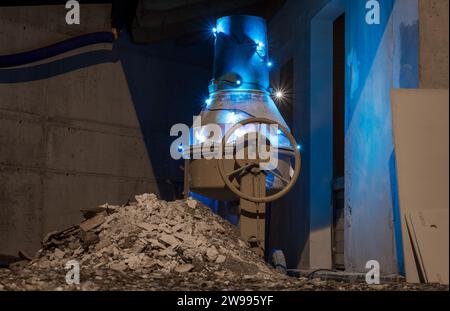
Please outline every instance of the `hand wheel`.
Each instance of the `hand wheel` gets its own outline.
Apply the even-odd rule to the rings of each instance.
[[[266,203],[274,201],[286,195],[294,186],[299,176],[301,167],[301,157],[298,149],[296,140],[288,130],[276,122],[265,118],[251,118],[239,122],[228,131],[223,138],[222,143],[222,149],[223,155],[218,161],[218,169],[223,180],[229,189],[240,198],[256,203]],[[275,172],[276,168],[274,170],[266,171],[261,169],[261,164],[263,161],[259,159],[245,163],[237,169],[229,173],[225,172],[224,164],[225,158],[224,154],[228,140],[236,130],[243,126],[255,123],[273,125],[277,125],[278,127],[290,141],[295,157],[295,167],[294,172],[290,180]],[[234,185],[231,178],[232,178],[239,174],[241,175],[249,174],[262,173],[266,175],[266,179],[269,172],[281,181],[284,185],[283,189],[273,195],[262,197],[253,196],[242,192]]]

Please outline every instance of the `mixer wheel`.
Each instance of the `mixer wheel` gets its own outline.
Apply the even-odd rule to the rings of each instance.
[[[235,170],[231,172],[225,172],[224,163],[224,155],[218,161],[218,169],[223,180],[229,189],[240,198],[256,203],[267,203],[279,199],[288,193],[294,186],[299,176],[301,167],[301,158],[299,150],[296,148],[297,142],[293,136],[285,127],[274,121],[263,118],[251,118],[239,122],[228,131],[223,138],[222,143],[222,149],[225,153],[227,143],[229,139],[235,131],[243,126],[250,124],[258,124],[277,125],[278,127],[290,141],[295,159],[294,169],[291,179],[282,176],[274,170],[266,171],[261,168],[261,164],[266,162],[260,159],[245,161]],[[233,183],[232,181],[237,175],[254,174],[252,175],[263,174],[267,175],[268,171],[281,181],[284,185],[283,189],[276,193],[269,196],[259,197],[242,192]],[[239,160],[238,162],[243,162]]]

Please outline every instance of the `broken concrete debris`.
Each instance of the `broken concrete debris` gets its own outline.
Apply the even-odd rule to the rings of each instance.
[[[211,261],[215,261],[217,258],[219,253],[218,253],[217,249],[213,246],[212,246],[208,248],[206,254],[208,260]]]
[[[190,208],[195,209],[197,205],[197,201],[193,200],[195,199],[190,198],[186,200],[186,203]]]
[[[195,267],[194,265],[190,264],[184,264],[177,266],[175,269],[176,272],[181,273],[186,273],[192,271]]]
[[[216,263],[221,264],[225,262],[226,258],[226,257],[222,255],[218,255],[216,261]]]
[[[55,248],[54,252],[54,256],[59,259],[60,259],[64,258],[65,252],[64,252],[58,248]]]
[[[79,225],[80,229],[86,232],[91,230],[97,227],[103,223],[105,222],[105,216],[107,215],[105,211],[103,211],[93,217],[86,220]]]
[[[143,272],[185,273],[228,269],[223,266],[230,257],[233,263],[245,262],[256,267],[256,272],[262,276],[276,272],[269,267],[257,256],[250,249],[240,238],[236,228],[219,217],[193,199],[173,202],[162,201],[152,194],[136,195],[136,202],[120,207],[105,204],[95,209],[85,209],[81,212],[88,218],[80,224],[59,232],[52,232],[42,241],[43,248],[38,252],[38,256],[30,262],[31,267],[63,266],[66,260],[79,260],[84,267],[103,268],[122,272],[129,271]],[[233,274],[233,266],[224,274]]]
[[[344,290],[374,290],[366,285],[325,282],[303,278],[293,278],[281,274],[264,262],[245,242],[240,239],[238,229],[213,213],[209,209],[193,199],[173,202],[162,201],[152,194],[136,195],[136,202],[121,206],[103,205],[99,208],[82,210],[86,220],[65,230],[48,234],[42,242],[42,248],[31,261],[20,261],[6,269],[0,269],[0,290],[73,290],[75,285],[67,285],[64,280],[66,274],[65,265],[70,260],[79,261],[81,272],[81,284],[74,288],[78,290],[287,290],[327,290],[331,289]],[[398,289],[404,289],[406,285],[397,285]]]

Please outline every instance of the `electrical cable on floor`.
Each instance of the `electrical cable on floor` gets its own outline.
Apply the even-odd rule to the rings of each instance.
[[[318,269],[316,270],[315,270],[310,273],[306,276],[306,278],[311,279],[313,275],[319,272],[333,272],[333,273],[337,272],[336,270],[328,269]]]

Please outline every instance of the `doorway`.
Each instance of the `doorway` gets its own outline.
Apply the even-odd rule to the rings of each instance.
[[[345,92],[346,81],[345,72],[345,56],[347,52],[345,44],[345,22],[346,0],[332,0],[324,7],[318,13],[311,21],[310,82],[310,155],[309,197],[310,205],[310,269],[342,269],[344,265],[344,180],[345,171],[344,162],[345,144],[344,140]]]
[[[333,260],[333,268],[339,270],[345,270],[344,255],[344,229],[345,215],[344,211],[345,179],[345,171],[345,72],[345,14],[341,14],[333,23],[333,190],[332,200],[333,208],[332,252]]]

